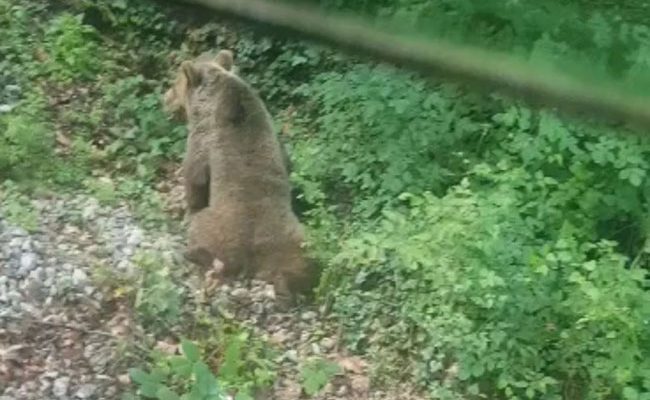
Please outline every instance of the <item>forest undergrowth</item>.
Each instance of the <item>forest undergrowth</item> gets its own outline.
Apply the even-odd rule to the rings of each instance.
[[[298,40],[284,39],[177,4],[138,0],[61,2],[0,0],[0,190],[5,218],[30,229],[35,222],[29,200],[48,192],[89,193],[105,204],[127,203],[147,228],[177,230],[181,224],[164,202],[184,151],[186,128],[170,121],[161,109],[161,94],[181,61],[217,47],[234,49],[240,74],[259,90],[291,155],[297,208],[310,234],[309,248],[324,269],[316,300],[337,320],[347,350],[371,359],[375,384],[414,383],[434,399],[601,399],[650,400],[650,217],[650,138],[632,133],[624,125],[563,118],[550,109],[533,109],[513,100],[473,91],[471,87],[426,81],[406,71],[362,60]],[[356,13],[371,19],[407,25],[417,32],[511,53],[529,61],[628,83],[650,82],[650,9],[640,2],[564,2],[440,0],[360,1],[315,1],[325,9]],[[183,341],[185,358],[158,361],[187,382],[210,386],[216,381],[190,341]],[[135,369],[141,395],[150,375]],[[145,325],[153,332],[160,328],[155,317]],[[154,274],[152,285],[159,289],[165,278]],[[175,297],[153,290],[159,301]],[[326,379],[313,372],[313,380]]]

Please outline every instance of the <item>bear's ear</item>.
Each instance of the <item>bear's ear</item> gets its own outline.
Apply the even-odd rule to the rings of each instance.
[[[215,62],[222,67],[227,71],[231,71],[234,63],[234,56],[232,51],[228,50],[220,50],[217,54],[215,58]]]
[[[185,61],[181,63],[180,69],[185,76],[187,80],[188,87],[192,88],[198,86],[201,81],[201,77],[200,73],[194,66],[192,62],[188,61]]]

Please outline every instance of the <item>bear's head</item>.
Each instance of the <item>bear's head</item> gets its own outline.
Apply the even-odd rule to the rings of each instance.
[[[176,76],[176,78],[171,88],[164,94],[163,103],[165,111],[177,120],[186,122],[190,103],[190,97],[195,89],[203,85],[209,85],[215,81],[220,75],[227,74],[233,74],[233,53],[229,50],[221,50],[214,56],[208,54],[200,56],[194,61],[186,61],[182,62]]]

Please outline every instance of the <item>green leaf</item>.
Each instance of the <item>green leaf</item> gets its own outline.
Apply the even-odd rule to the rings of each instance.
[[[237,393],[235,397],[235,400],[254,400],[254,398],[249,394],[241,391]]]
[[[221,390],[215,377],[206,364],[198,360],[194,366],[194,373],[196,381],[195,386],[198,392],[202,396],[206,396],[211,397],[222,395]]]
[[[184,357],[180,356],[171,356],[168,360],[173,373],[177,374],[183,378],[189,378],[192,373],[193,362]]]
[[[623,398],[626,400],[638,400],[639,396],[638,392],[635,388],[628,386],[623,389]]]
[[[595,270],[597,265],[595,261],[593,260],[591,260],[584,263],[583,264],[583,268],[586,270],[591,272]]]
[[[157,396],[158,391],[161,385],[161,384],[157,382],[152,382],[154,383],[145,383],[140,386],[139,389],[140,394],[141,394],[146,397],[152,398],[156,398]]]
[[[333,376],[340,372],[340,365],[325,360],[319,359],[304,366],[303,367],[300,372],[303,390],[309,395],[312,396],[318,393],[330,380]]]
[[[159,400],[180,400],[180,397],[175,393],[165,386],[161,386],[158,390],[156,395]]]
[[[140,369],[136,368],[131,368],[133,369],[129,369],[129,375],[131,380],[139,384],[154,383],[160,382],[155,377],[147,373]]]
[[[181,348],[184,356],[191,362],[195,362],[200,360],[200,353],[199,349],[193,342],[186,340],[181,340]]]
[[[219,374],[222,379],[229,382],[237,380],[240,368],[243,362],[242,358],[241,349],[242,341],[237,337],[232,337],[228,343],[224,352],[224,359],[219,371]]]
[[[468,387],[468,392],[473,395],[477,396],[480,392],[478,384],[473,384]]]

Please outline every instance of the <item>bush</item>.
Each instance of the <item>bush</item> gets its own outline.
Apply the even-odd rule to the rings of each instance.
[[[47,57],[47,64],[49,71],[62,80],[69,81],[74,79],[93,80],[102,65],[102,58],[98,56],[100,52],[96,32],[91,26],[83,24],[83,15],[73,15],[65,13],[53,19],[45,32]]]
[[[473,103],[453,102],[453,93],[447,90],[435,91],[423,82],[403,73],[381,67],[371,67],[360,65],[344,73],[336,72],[320,74],[316,82],[301,89],[302,95],[315,101],[318,112],[314,130],[319,133],[306,137],[295,146],[297,173],[303,182],[316,182],[321,189],[331,195],[346,193],[347,201],[354,205],[353,211],[367,217],[372,216],[383,207],[392,203],[399,194],[405,191],[415,192],[427,189],[440,194],[466,170],[468,163],[461,150],[471,140],[478,140],[485,128],[480,117],[472,116]],[[334,195],[334,202],[341,203],[340,198]]]
[[[355,61],[297,41],[284,42],[222,25],[170,20],[158,3],[132,0],[75,3],[73,12],[15,0],[0,0],[0,85],[17,82],[22,88],[55,87],[52,97],[79,80],[88,98],[71,100],[68,114],[43,113],[45,107],[29,109],[30,99],[0,120],[0,173],[2,179],[53,180],[68,186],[84,180],[95,145],[106,158],[107,179],[86,180],[87,188],[108,203],[127,197],[152,221],[161,221],[160,202],[150,185],[182,155],[186,132],[161,113],[160,96],[174,60],[172,49],[184,57],[218,46],[235,47],[242,73],[260,92],[291,141],[294,181],[311,207],[306,216],[313,249],[328,265],[320,291],[344,326],[351,349],[376,356],[377,378],[417,378],[435,398],[642,399],[650,398],[648,267],[650,140],[627,134],[625,127],[566,120],[549,111],[536,111],[499,97],[469,94],[462,88],[436,84],[391,68]],[[545,67],[560,67],[585,79],[595,76],[617,79],[638,92],[648,88],[648,15],[641,2],[622,2],[613,12],[611,2],[456,1],[378,1],[314,0],[329,9],[357,12],[407,30],[502,50]],[[174,282],[172,271],[154,256],[142,258],[141,286],[129,288],[141,320],[157,333],[180,321],[185,291]],[[220,383],[243,392],[274,380],[270,364],[244,334],[223,335],[218,331],[220,360],[207,360],[220,366]],[[33,227],[37,222],[26,198],[10,185],[5,194],[7,216]],[[158,362],[169,373],[155,382],[186,395],[197,376],[183,375],[166,358]],[[317,363],[302,369],[303,388],[315,394],[334,372]],[[53,125],[73,137],[68,156],[54,157]],[[107,62],[96,61],[98,50],[107,50]],[[206,366],[201,379],[214,383]],[[143,386],[151,376],[139,374]]]
[[[168,262],[160,257],[150,253],[138,254],[135,261],[139,269],[137,291],[135,295],[135,308],[141,321],[152,331],[165,331],[180,320],[183,301],[187,294],[185,290],[174,278],[171,267]]]
[[[226,399],[226,394],[209,368],[202,360],[199,348],[192,342],[185,340],[181,342],[183,355],[167,357],[158,354],[155,367],[148,373],[138,368],[134,368],[129,371],[130,378],[138,387],[138,394],[145,398],[150,398],[162,400],[178,400],[185,399],[189,400],[210,399]],[[137,399],[136,395],[128,394],[125,399]],[[178,390],[184,393],[181,397],[177,394]]]
[[[117,161],[117,168],[130,172],[136,172],[140,178],[149,179],[153,177],[163,162],[171,160],[178,161],[183,154],[186,137],[185,126],[171,122],[168,117],[163,111],[161,106],[162,92],[161,85],[138,75],[119,80],[106,86],[103,99],[99,106],[105,110],[110,110],[104,114],[110,125],[109,132],[111,141],[106,148],[109,157]]]
[[[405,203],[401,208],[385,210],[382,222],[364,229],[346,242],[335,262],[338,272],[348,277],[335,293],[335,309],[354,336],[349,337],[352,345],[373,354],[392,355],[381,362],[398,371],[414,359],[418,361],[414,371],[430,388],[435,398],[454,398],[451,393],[481,394],[491,398],[587,398],[592,399],[631,398],[650,395],[648,375],[650,300],[642,268],[625,269],[626,258],[614,252],[614,243],[604,241],[592,243],[577,240],[568,225],[555,241],[540,242],[517,208],[517,192],[498,190],[483,196],[472,192],[466,182],[441,199],[428,194],[401,196]]]
[[[47,126],[33,117],[24,115],[12,115],[2,119],[0,129],[2,133],[0,147],[0,169],[3,178],[28,178],[41,177],[52,155],[53,139]]]
[[[0,178],[16,180],[25,179],[44,179],[51,167],[51,160],[54,154],[54,137],[51,126],[42,118],[43,108],[42,99],[35,97],[24,101],[10,114],[0,115]]]

